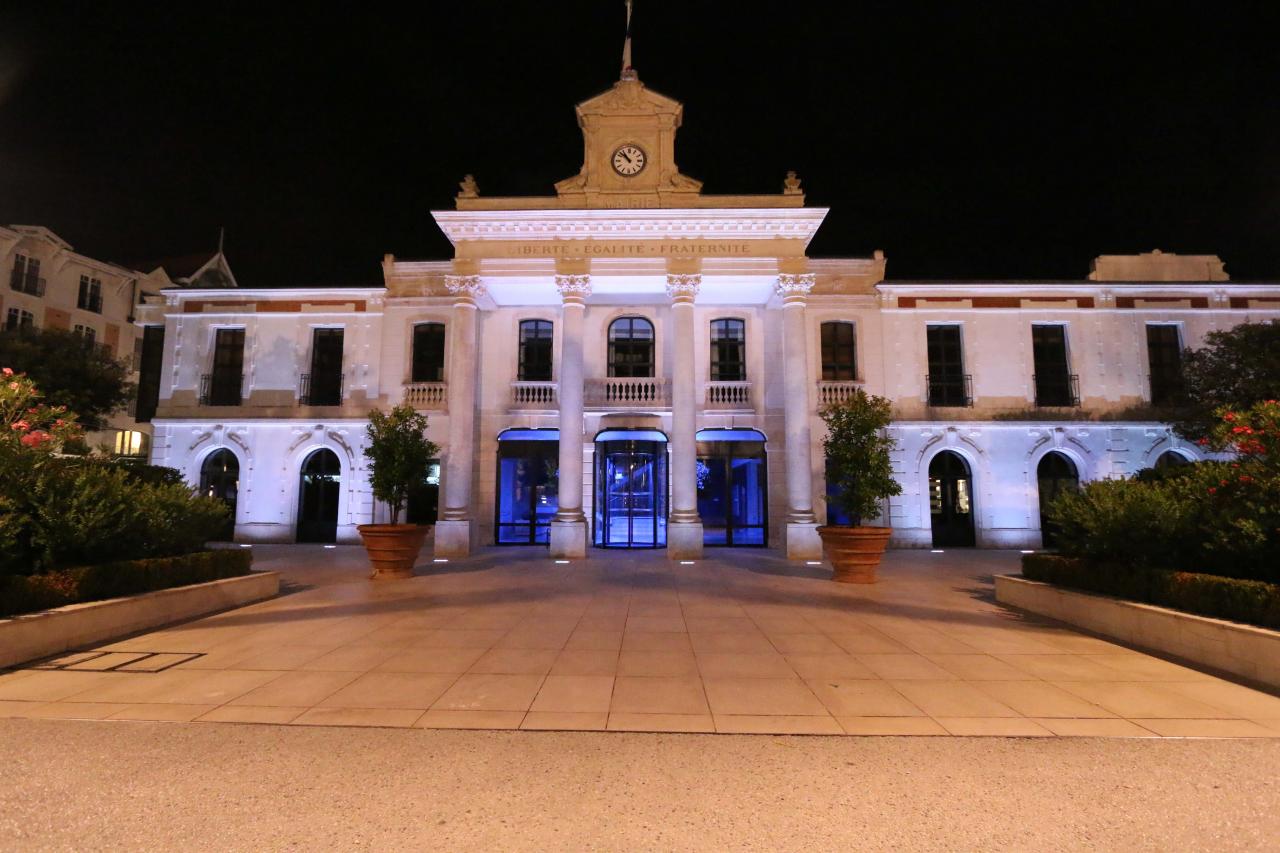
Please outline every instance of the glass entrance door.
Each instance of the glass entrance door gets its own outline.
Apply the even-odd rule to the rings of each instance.
[[[509,430],[498,437],[498,474],[495,529],[497,543],[501,545],[549,544],[550,523],[558,508],[558,430]]]
[[[330,450],[322,448],[311,453],[302,465],[297,533],[297,542],[312,542],[331,543],[336,541],[341,472],[338,457]]]
[[[767,546],[767,498],[765,446],[763,436],[751,430],[709,430],[698,432],[697,502],[699,515],[704,527],[704,545]]]
[[[666,486],[667,450],[665,442],[641,440],[610,440],[597,442],[596,483],[595,544],[602,547],[635,548],[656,548],[666,546]]]
[[[945,450],[935,456],[929,467],[929,479],[932,543],[935,548],[947,546],[973,546],[975,542],[975,531],[972,502],[972,479],[968,465],[958,454]]]

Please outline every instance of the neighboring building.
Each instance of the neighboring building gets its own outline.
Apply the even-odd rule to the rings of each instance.
[[[696,558],[705,545],[770,546],[802,559],[821,555],[815,526],[827,516],[819,408],[861,387],[895,401],[894,465],[905,491],[886,506],[898,546],[1040,547],[1042,498],[1077,482],[1200,457],[1161,422],[1160,410],[1179,394],[1181,348],[1198,345],[1208,331],[1280,315],[1280,286],[1230,283],[1218,258],[1158,254],[1099,258],[1089,280],[1056,282],[885,282],[885,258],[810,259],[805,251],[827,210],[805,206],[799,180],[790,173],[776,196],[710,196],[675,166],[674,143],[683,108],[626,74],[612,89],[577,106],[585,143],[584,167],[545,198],[488,198],[468,175],[453,209],[432,214],[456,250],[453,260],[421,262],[384,258],[384,286],[340,289],[169,290],[140,309],[138,324],[164,327],[164,358],[145,379],[159,384],[153,458],[235,504],[235,537],[242,541],[357,541],[356,525],[386,515],[371,499],[363,450],[367,410],[406,401],[430,415],[430,437],[442,446],[443,472],[434,472],[415,499],[414,518],[437,521],[435,553],[452,557],[486,544],[548,543],[554,557],[582,557],[594,547],[665,547],[673,558]]]
[[[6,331],[25,326],[76,331],[101,345],[113,358],[129,360],[137,382],[139,367],[149,358],[157,363],[163,346],[157,335],[135,325],[135,306],[146,296],[177,286],[236,286],[222,252],[182,259],[182,264],[163,262],[146,266],[148,273],[81,255],[55,233],[43,226],[15,225],[0,228],[0,270],[8,270],[8,287],[0,291],[0,318]],[[140,405],[110,418],[107,429],[87,436],[91,446],[104,446],[117,455],[146,457],[150,451],[150,411],[154,410],[157,387],[139,386]]]

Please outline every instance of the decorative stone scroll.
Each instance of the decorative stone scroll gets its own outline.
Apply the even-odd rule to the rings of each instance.
[[[566,304],[571,303],[584,304],[586,298],[590,296],[592,291],[590,276],[586,274],[557,274],[554,279],[557,290]]]
[[[701,274],[667,274],[666,292],[673,304],[693,303],[699,291],[701,282]]]
[[[486,291],[479,275],[445,275],[444,280],[445,288],[450,293],[457,297],[459,302],[472,303]]]

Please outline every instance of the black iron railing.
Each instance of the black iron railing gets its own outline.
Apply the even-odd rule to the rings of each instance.
[[[45,295],[46,280],[35,275],[28,274],[15,269],[11,274],[11,289],[20,292],[39,297]]]
[[[934,375],[930,374],[925,376],[928,405],[932,407],[971,407],[973,403],[971,388],[971,375]]]
[[[1033,382],[1035,390],[1035,406],[1040,407],[1079,407],[1078,374],[1054,373],[1052,374],[1033,374]]]
[[[343,394],[343,374],[339,373],[332,374],[300,374],[298,399],[301,406],[332,406],[341,405]]]
[[[216,406],[236,406],[242,404],[242,396],[243,374],[214,373],[202,375],[201,380],[199,401],[201,405]]]

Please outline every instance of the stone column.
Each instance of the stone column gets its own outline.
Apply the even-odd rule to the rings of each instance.
[[[701,282],[701,274],[667,274],[667,293],[671,301],[673,342],[671,459],[669,469],[671,480],[671,505],[667,533],[669,559],[699,559],[703,552],[703,529],[697,509],[696,428],[697,405],[695,397],[694,304]]]
[[[585,558],[587,554],[587,527],[583,509],[583,402],[584,392],[583,329],[586,299],[591,293],[590,277],[586,275],[556,275],[556,285],[562,299],[561,330],[561,355],[558,388],[559,418],[559,447],[558,508],[550,524],[550,555],[554,558]]]
[[[784,361],[783,368],[785,393],[784,409],[788,511],[785,541],[788,559],[821,559],[822,547],[812,506],[812,455],[810,421],[810,385],[804,316],[806,299],[814,284],[814,274],[783,274],[778,276],[776,291],[783,300]]]
[[[485,291],[478,275],[450,275],[445,277],[445,287],[455,298],[449,333],[452,339],[448,391],[448,444],[445,464],[444,507],[435,529],[434,554],[439,557],[461,557],[470,554],[473,533],[471,497],[474,466],[474,444],[477,374],[477,298]]]

